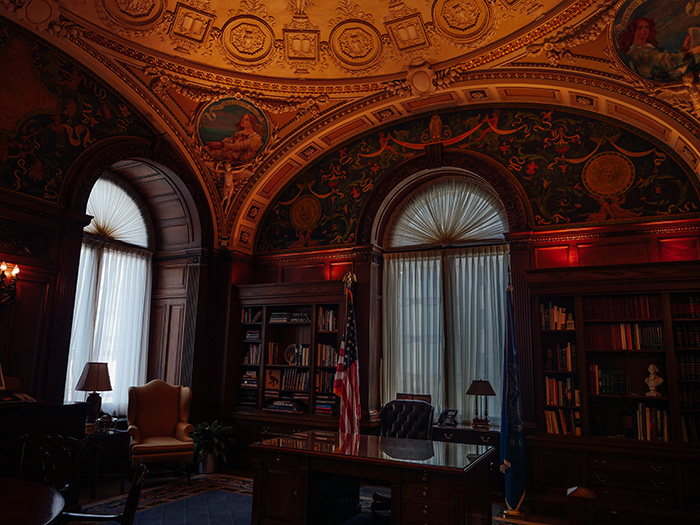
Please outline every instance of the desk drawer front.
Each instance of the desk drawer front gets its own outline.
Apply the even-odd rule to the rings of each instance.
[[[592,488],[601,487],[608,487],[612,488],[617,487],[635,489],[642,491],[665,492],[671,492],[675,489],[672,476],[660,476],[640,475],[639,473],[629,472],[598,470],[591,471],[591,482]]]
[[[443,487],[425,484],[405,484],[403,487],[404,497],[422,502],[439,501],[449,501],[450,497],[450,492]]]
[[[673,470],[673,466],[670,461],[640,458],[642,457],[630,458],[618,456],[602,455],[593,455],[590,460],[590,464],[593,469],[600,469],[610,471],[618,471],[657,475],[672,475]]]
[[[436,523],[440,523],[444,524],[453,522],[450,502],[431,502],[421,501],[413,499],[409,499],[403,506],[402,516],[407,520],[416,520],[419,522]]]

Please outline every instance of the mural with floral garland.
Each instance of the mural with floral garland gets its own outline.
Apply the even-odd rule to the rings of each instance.
[[[319,246],[348,246],[354,244],[361,210],[383,176],[424,150],[427,144],[441,142],[444,148],[480,152],[507,169],[527,200],[524,204],[534,229],[575,227],[623,222],[679,219],[700,216],[700,198],[695,176],[676,154],[651,137],[583,112],[546,108],[505,107],[470,109],[432,114],[394,124],[343,145],[308,167],[289,184],[269,207],[256,242],[257,252],[313,248]]]
[[[51,202],[56,202],[69,167],[89,148],[106,139],[120,136],[153,137],[153,133],[145,122],[124,102],[109,89],[57,52],[0,21],[0,70],[4,72],[0,88],[0,187]]]

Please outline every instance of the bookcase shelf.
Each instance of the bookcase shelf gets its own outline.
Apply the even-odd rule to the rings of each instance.
[[[243,335],[240,360],[240,386],[236,403],[237,411],[258,411],[273,419],[276,414],[291,416],[302,415],[326,419],[337,415],[337,399],[332,390],[340,343],[339,321],[344,315],[344,290],[342,282],[326,281],[301,285],[293,283],[239,286],[237,290],[241,305],[241,323]]]
[[[700,468],[700,302],[700,265],[695,262],[678,264],[544,270],[526,272],[533,302],[533,356],[535,374],[538,433],[530,438],[532,460],[538,467],[533,474],[533,502],[566,503],[565,490],[568,486],[588,486],[599,495],[600,524],[613,515],[622,516],[621,509],[652,514],[661,511],[653,505],[658,476],[649,466],[648,447],[653,447],[655,458],[672,457],[680,446],[688,462],[678,459],[658,460],[669,473],[662,481],[669,489],[669,507],[681,513],[691,509],[700,510],[681,481],[699,490],[700,480],[688,470]],[[632,478],[640,485],[641,496],[625,502],[631,491],[618,480]],[[653,390],[647,383],[652,369],[663,381]],[[560,469],[562,462],[573,467],[563,478]],[[562,348],[569,348],[569,357]]]

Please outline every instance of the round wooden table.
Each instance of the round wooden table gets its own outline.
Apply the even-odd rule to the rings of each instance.
[[[4,525],[47,525],[55,522],[63,510],[65,503],[64,498],[55,490],[47,486],[38,483],[14,479],[0,478],[0,522]]]

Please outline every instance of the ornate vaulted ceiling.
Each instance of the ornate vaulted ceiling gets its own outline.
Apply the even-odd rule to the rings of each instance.
[[[653,2],[549,0],[180,0],[0,0],[0,14],[58,47],[115,89],[179,150],[207,192],[219,246],[252,254],[259,218],[289,182],[342,145],[391,124],[457,107],[483,109],[485,115],[493,108],[512,106],[576,109],[630,126],[658,140],[696,172],[700,155],[699,104],[696,74],[665,78],[638,69],[618,50],[618,36],[638,9]],[[236,143],[231,139],[247,113],[247,124],[258,138]]]

